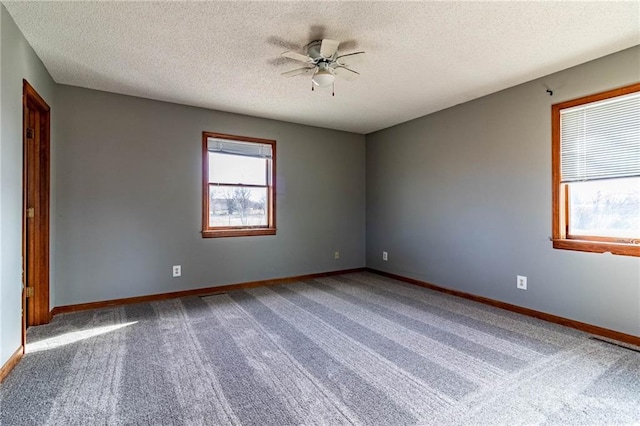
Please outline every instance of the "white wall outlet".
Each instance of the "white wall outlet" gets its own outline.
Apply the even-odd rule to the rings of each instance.
[[[340,257],[340,253],[339,251],[335,251],[334,255],[334,259],[339,259]]]
[[[384,261],[388,261],[388,252],[384,251],[382,253],[382,260]]]
[[[517,287],[518,289],[527,290],[527,277],[518,275],[517,278]]]
[[[172,269],[173,277],[180,277],[181,275],[181,265],[173,265]]]

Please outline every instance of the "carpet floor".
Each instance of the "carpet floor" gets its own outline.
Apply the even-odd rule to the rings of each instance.
[[[593,339],[584,333],[363,272],[202,297],[193,297],[80,312],[56,316],[49,325],[29,328],[27,354],[0,387],[0,425],[397,425],[640,424],[640,353]]]

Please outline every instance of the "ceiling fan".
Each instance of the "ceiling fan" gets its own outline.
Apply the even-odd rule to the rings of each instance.
[[[333,84],[336,76],[349,81],[355,80],[360,74],[348,67],[358,59],[362,58],[365,52],[362,51],[339,55],[338,48],[341,42],[328,39],[314,40],[305,46],[305,54],[292,51],[286,51],[280,56],[294,60],[307,64],[303,67],[288,71],[281,74],[286,77],[291,77],[303,74],[312,74],[312,91],[314,86],[323,87],[327,87]]]

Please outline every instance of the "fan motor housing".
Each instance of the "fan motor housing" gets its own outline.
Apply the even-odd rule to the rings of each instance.
[[[329,62],[332,58],[324,58],[320,52],[321,48],[322,40],[315,40],[306,45],[307,55],[312,58],[313,58],[315,63],[322,62]]]

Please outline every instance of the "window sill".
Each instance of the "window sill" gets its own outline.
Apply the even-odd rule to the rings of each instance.
[[[202,231],[202,238],[212,238],[235,237],[255,236],[272,235],[276,235],[276,228],[264,228],[250,229],[244,228],[246,229],[232,229],[210,230],[206,230]]]
[[[609,252],[616,255],[620,255],[640,257],[640,245],[630,244],[623,244],[607,242],[563,239],[553,239],[553,248],[560,249],[599,253],[604,253]]]

